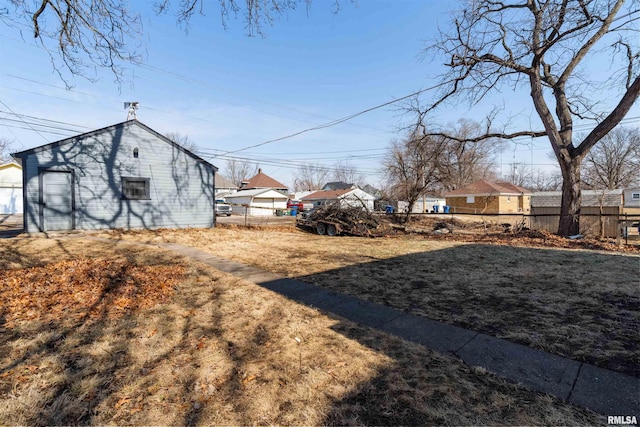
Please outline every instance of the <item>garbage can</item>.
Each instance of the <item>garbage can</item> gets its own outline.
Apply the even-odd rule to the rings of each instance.
[[[434,205],[433,207],[433,211],[434,213],[438,213],[439,211],[439,207],[438,205]]]
[[[443,206],[443,213],[449,213],[450,207],[451,206]]]
[[[394,212],[394,207],[392,205],[389,205],[385,206],[385,213],[388,214],[393,214]]]
[[[291,207],[291,216],[297,216],[297,207],[293,207],[292,209]]]
[[[276,212],[276,216],[283,216],[283,211],[279,209],[277,209]]]

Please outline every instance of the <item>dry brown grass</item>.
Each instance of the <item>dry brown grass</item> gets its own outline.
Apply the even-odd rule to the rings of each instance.
[[[106,243],[80,238],[18,239],[0,240],[2,274],[26,278],[37,269],[70,267],[68,260],[89,260],[82,265],[93,269],[93,280],[114,276],[112,268],[126,262],[136,271],[152,272],[158,267],[181,266],[170,300],[157,299],[151,306],[133,305],[124,314],[52,318],[45,312],[6,324],[7,306],[0,300],[0,425],[105,424],[150,425],[322,425],[527,424],[591,425],[604,422],[604,417],[509,384],[480,369],[474,369],[423,348],[325,315],[290,301],[257,286],[158,249],[121,242]],[[155,280],[151,273],[135,276],[142,290]],[[68,282],[81,286],[81,281],[73,282],[73,274],[67,274]],[[110,287],[103,297],[108,300]]]
[[[219,228],[214,230],[127,232],[121,238],[152,242],[170,241],[201,248],[215,254],[281,274],[438,320],[508,339],[543,350],[640,377],[640,258],[635,254],[581,250],[550,249],[438,239],[410,235],[373,239],[354,237],[331,238],[293,230]]]

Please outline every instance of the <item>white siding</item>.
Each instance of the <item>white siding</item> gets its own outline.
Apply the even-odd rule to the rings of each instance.
[[[0,165],[0,214],[10,214],[21,213],[23,212],[22,169],[14,163],[9,163],[4,165]]]
[[[226,201],[234,205],[234,211],[243,215],[256,216],[271,216],[276,214],[276,210],[282,209],[286,209],[286,206],[288,198],[280,193],[272,189],[254,189],[252,190],[242,190],[226,197]],[[240,205],[249,205],[247,207]]]
[[[624,190],[624,207],[629,208],[640,208],[640,187],[629,188]]]
[[[127,122],[60,145],[45,146],[30,153],[23,161],[27,205],[25,213],[26,231],[31,232],[41,230],[41,208],[40,204],[41,176],[44,170],[66,170],[73,173],[74,222],[77,229],[185,227],[210,227],[214,225],[213,199],[214,170],[134,122]],[[122,197],[122,177],[141,177],[150,179],[150,200],[127,200]],[[138,148],[138,158],[133,157],[134,148]]]

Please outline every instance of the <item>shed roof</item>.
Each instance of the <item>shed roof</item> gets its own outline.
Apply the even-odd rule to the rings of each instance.
[[[447,193],[444,195],[450,197],[456,196],[477,195],[503,195],[501,194],[509,195],[532,194],[531,191],[508,182],[500,181],[490,181],[482,179]]]
[[[0,164],[0,170],[7,169],[14,167],[15,168],[22,169],[22,167],[18,162],[10,160],[11,161],[5,162],[7,163]]]
[[[614,190],[582,190],[581,193],[582,202],[581,206],[622,206],[622,199],[623,189],[616,189]],[[531,207],[561,207],[562,193],[561,191],[534,192],[531,197]]]
[[[178,144],[135,119],[113,125],[57,141],[12,154],[12,156],[21,159],[26,157],[31,154],[48,150],[53,148],[72,143],[104,133],[111,132],[115,130],[132,126],[137,126],[150,133],[181,151],[194,158],[194,159],[217,172],[218,168],[202,158]]]
[[[288,196],[270,188],[265,188],[261,189],[241,190],[225,197],[225,199],[239,198],[244,197],[249,197],[254,198],[260,196],[263,198],[269,198],[288,199]]]

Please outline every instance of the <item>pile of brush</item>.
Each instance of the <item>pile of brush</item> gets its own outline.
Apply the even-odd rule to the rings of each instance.
[[[378,218],[371,213],[368,209],[360,206],[342,206],[338,203],[333,203],[315,209],[308,214],[307,219],[311,221],[324,221],[332,223],[339,224],[344,233],[356,235],[370,235],[380,227],[381,223]]]

